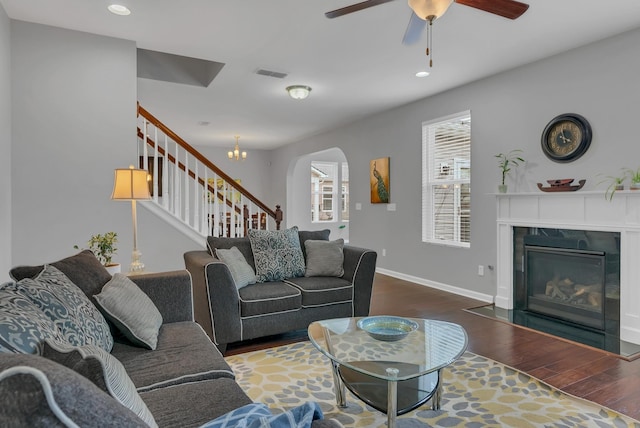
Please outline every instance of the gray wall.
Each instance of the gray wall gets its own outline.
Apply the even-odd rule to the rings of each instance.
[[[496,265],[496,226],[495,193],[501,177],[494,154],[517,148],[523,149],[528,165],[508,181],[512,192],[538,191],[536,183],[555,178],[587,179],[586,190],[593,190],[600,179],[597,174],[616,175],[622,167],[640,167],[640,146],[635,126],[640,116],[640,86],[638,79],[640,68],[640,29],[627,33],[433,96],[274,151],[274,189],[284,188],[287,178],[285,172],[296,158],[338,145],[345,152],[350,168],[351,202],[350,240],[352,244],[387,251],[387,257],[378,257],[378,267],[426,282],[433,282],[488,295],[495,295],[495,273],[486,269],[483,278],[477,275],[478,265]],[[471,249],[463,249],[421,243],[421,122],[467,110],[472,111],[472,216]],[[590,121],[594,134],[591,148],[581,159],[569,164],[554,163],[546,158],[540,149],[540,134],[552,117],[568,112],[580,113]],[[391,202],[397,204],[397,211],[389,212],[383,204],[369,204],[369,160],[386,156],[391,156]],[[356,202],[363,203],[361,212],[353,209]]]
[[[10,55],[10,22],[1,4],[0,6],[0,154],[0,199],[0,282],[8,281],[8,270],[11,265],[11,149],[11,91],[10,68],[11,64]]]
[[[73,254],[74,243],[83,246],[92,234],[117,231],[120,241],[118,254],[115,258],[127,271],[133,242],[130,203],[111,201],[114,169],[126,167],[136,159],[136,47],[134,42],[18,21],[11,21],[12,129],[12,165],[13,265],[48,262]],[[185,250],[194,248],[194,244],[144,209],[138,209],[139,239],[138,245],[147,268],[155,271],[183,268],[182,254]]]

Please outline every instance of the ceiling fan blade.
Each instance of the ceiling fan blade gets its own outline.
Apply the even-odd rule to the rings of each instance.
[[[511,19],[516,19],[522,15],[529,8],[528,4],[523,3],[513,0],[455,0],[456,3],[468,6]]]
[[[362,10],[371,7],[390,2],[395,0],[369,0],[362,2],[358,3],[338,9],[324,13],[327,18],[334,18]]]
[[[426,25],[426,21],[418,17],[414,11],[412,13],[403,38],[402,40],[402,44],[407,45],[411,45],[415,43],[419,40],[422,33]]]

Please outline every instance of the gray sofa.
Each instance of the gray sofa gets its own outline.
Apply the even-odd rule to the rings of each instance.
[[[150,298],[162,317],[155,350],[149,350],[113,333],[115,341],[110,354],[121,363],[140,397],[160,427],[196,427],[252,401],[234,381],[234,374],[216,347],[193,318],[193,301],[191,277],[186,270],[133,276],[131,280]],[[115,426],[124,427],[148,426],[134,412],[112,397],[103,383],[92,373],[90,357],[72,364],[56,362],[43,356],[11,351],[9,345],[25,345],[25,341],[12,336],[10,314],[23,315],[25,311],[11,312],[9,300],[13,284],[3,284],[0,289],[0,351],[0,426],[22,427],[45,426],[71,426],[62,416],[68,417],[81,427]],[[61,271],[95,303],[95,297],[112,278],[88,250],[51,264]],[[11,273],[15,281],[36,276],[42,270],[42,266],[13,268]],[[341,426],[332,420],[324,419],[313,422],[313,428]]]
[[[311,322],[324,319],[369,315],[369,310],[377,255],[375,251],[347,245],[343,246],[343,274],[339,276],[288,277],[280,281],[271,281],[253,284],[238,289],[227,265],[216,257],[216,249],[238,248],[254,271],[256,267],[250,238],[207,237],[207,251],[191,251],[184,254],[186,268],[191,274],[194,287],[195,318],[223,353],[228,344],[307,328]],[[307,266],[309,262],[305,247],[306,241],[328,241],[330,230],[298,231],[298,241]]]

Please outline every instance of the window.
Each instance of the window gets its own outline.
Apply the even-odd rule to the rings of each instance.
[[[348,221],[348,167],[346,163],[330,162],[317,162],[315,161],[311,163],[311,194],[312,198],[311,215],[312,222],[325,222]]]
[[[471,119],[470,110],[455,115],[423,123],[422,132],[422,150],[423,154],[422,177],[422,241],[464,247],[470,247],[470,229],[471,213],[470,209],[471,165]]]
[[[349,178],[348,165],[346,162],[342,164],[342,170],[341,203],[341,221],[349,221]]]

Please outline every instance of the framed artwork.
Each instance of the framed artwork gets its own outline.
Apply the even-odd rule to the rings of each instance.
[[[237,204],[241,202],[241,192],[237,191],[231,186],[227,183],[221,178],[217,178],[217,180],[213,178],[208,178],[208,184],[209,186],[216,189],[217,193],[226,193],[226,199],[231,202]],[[208,192],[208,201],[212,203],[211,193],[212,192]],[[235,182],[241,185],[242,181],[241,179],[234,179]]]
[[[390,189],[390,181],[389,168],[390,160],[389,156],[384,158],[375,159],[370,161],[370,185],[371,203],[389,203]]]
[[[154,196],[153,182],[155,173],[154,168],[154,156],[148,156],[148,172],[151,177],[151,180],[149,180],[149,191],[151,196]],[[158,195],[160,198],[163,194],[162,182],[163,172],[163,158],[158,156]],[[144,157],[139,155],[139,168],[143,170],[144,162]]]

